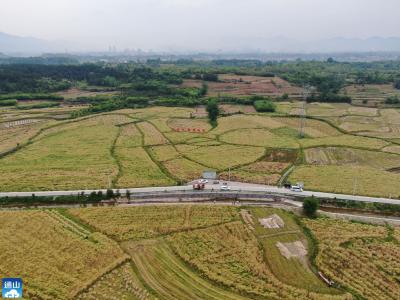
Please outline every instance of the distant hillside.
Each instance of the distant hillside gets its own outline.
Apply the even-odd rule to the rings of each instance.
[[[61,47],[57,43],[51,42],[44,40],[31,37],[22,37],[8,34],[0,32],[0,52],[7,54],[19,54],[17,53],[26,54],[39,54],[45,52],[59,51]]]

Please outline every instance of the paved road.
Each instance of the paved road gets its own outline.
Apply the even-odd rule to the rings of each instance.
[[[287,189],[270,186],[251,184],[236,182],[229,182],[230,190],[231,193],[260,193],[273,195],[306,197],[310,196],[314,196],[318,198],[339,199],[366,202],[370,202],[400,205],[400,200],[385,198],[381,198],[358,196],[339,194],[308,191],[298,192],[293,192]],[[26,192],[16,192],[0,193],[0,197],[28,197],[34,194],[37,196],[50,196],[73,195],[77,195],[83,191],[86,194],[99,191],[106,192],[106,190],[77,190],[75,191],[48,191]],[[141,188],[128,188],[132,195],[137,194],[148,194],[176,192],[186,193],[188,192],[195,193],[198,191],[193,191],[191,184],[186,186],[153,187]],[[217,194],[220,190],[220,185],[208,184],[206,186],[206,191],[215,191]],[[123,193],[128,189],[118,189]],[[223,193],[227,193],[225,190]]]

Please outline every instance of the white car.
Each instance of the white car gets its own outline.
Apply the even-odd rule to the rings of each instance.
[[[208,183],[208,180],[206,179],[201,179],[200,178],[199,183],[203,183],[204,184]]]
[[[230,191],[231,188],[230,187],[226,185],[222,185],[221,187],[221,191]]]
[[[299,186],[292,186],[290,190],[294,192],[303,192],[303,189]]]

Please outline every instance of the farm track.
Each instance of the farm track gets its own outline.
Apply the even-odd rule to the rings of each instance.
[[[220,299],[241,300],[248,299],[239,295],[233,293],[214,285],[201,277],[193,271],[188,268],[172,251],[164,241],[155,241],[151,244],[145,243],[130,246],[128,241],[122,246],[131,256],[139,272],[144,285],[149,286],[153,292],[162,299],[171,300],[180,299],[184,300],[199,299],[211,299],[216,300]]]

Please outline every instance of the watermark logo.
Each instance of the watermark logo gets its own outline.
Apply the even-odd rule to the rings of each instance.
[[[22,284],[22,280],[19,278],[3,278],[2,281],[2,296],[3,298],[12,299],[22,298],[23,292]]]

